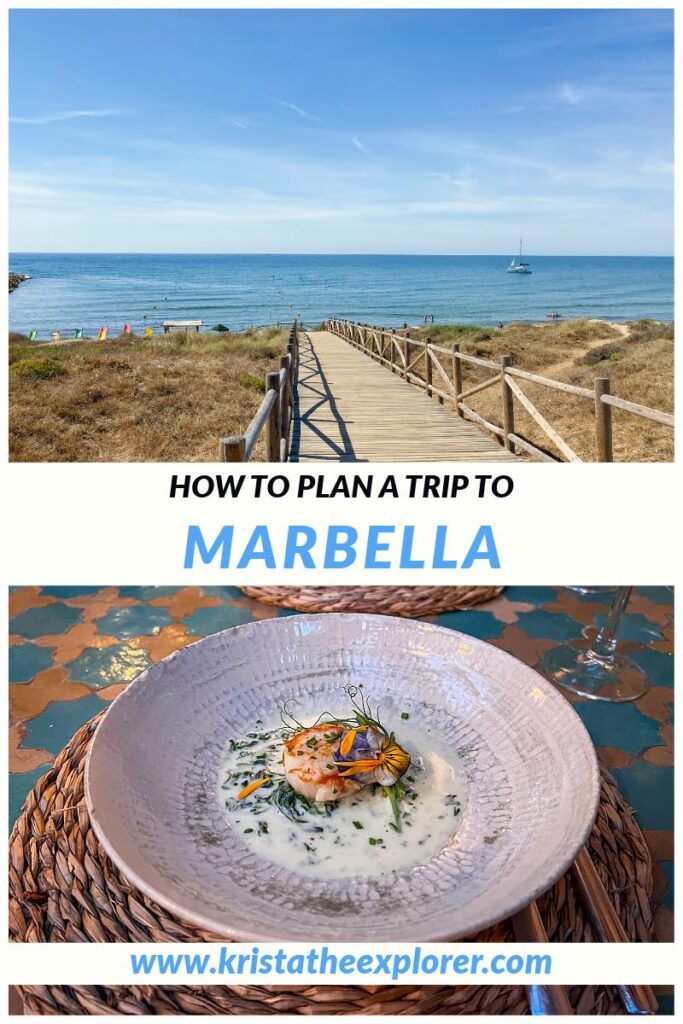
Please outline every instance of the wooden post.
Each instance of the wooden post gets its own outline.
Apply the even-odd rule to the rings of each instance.
[[[513,394],[511,389],[509,388],[505,372],[507,367],[512,364],[512,355],[503,355],[501,358],[501,376],[503,407],[503,416],[505,437],[504,438],[504,445],[509,451],[514,452],[514,445],[508,435],[514,433],[514,415]]]
[[[396,330],[392,328],[391,332],[390,343],[390,369],[392,373],[395,373],[395,340]]]
[[[285,370],[285,377],[280,399],[280,438],[285,441],[285,458],[287,454],[289,436],[289,429],[291,418],[291,412],[292,400],[290,380],[290,369],[291,359],[289,355],[283,355],[280,360],[280,367]]]
[[[452,356],[454,388],[455,388],[455,411],[460,417],[464,417],[464,413],[459,406],[459,394],[463,391],[462,372],[462,364],[459,358],[460,348],[460,343],[454,343],[452,349],[453,354]]]
[[[405,362],[406,360],[405,374],[404,375],[406,380],[408,380],[409,366],[411,361],[412,355],[411,332],[407,330],[405,337]]]
[[[610,378],[595,378],[594,384],[595,394],[596,438],[597,458],[599,462],[613,462],[612,432],[612,411],[609,405],[601,401],[602,395],[610,394]]]
[[[433,368],[429,350],[429,347],[431,343],[431,338],[428,337],[424,343],[425,376],[426,388],[426,392],[429,397],[432,397],[432,376]]]
[[[245,436],[230,436],[221,439],[219,443],[219,461],[224,462],[246,462]]]
[[[273,389],[275,393],[275,400],[269,412],[266,429],[267,462],[278,462],[280,457],[280,443],[279,416],[280,400],[279,373],[274,371],[266,374],[266,394]]]

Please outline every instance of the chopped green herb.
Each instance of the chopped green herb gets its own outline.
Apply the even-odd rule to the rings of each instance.
[[[362,830],[364,827],[362,823],[360,821],[354,820],[353,823],[354,827],[359,830]]]
[[[405,712],[401,712],[400,716],[402,720],[408,720],[410,716],[409,717],[409,713],[404,711]]]

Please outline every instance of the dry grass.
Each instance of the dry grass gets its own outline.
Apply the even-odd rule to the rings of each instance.
[[[512,324],[501,330],[442,326],[420,329],[412,332],[413,337],[431,337],[434,342],[448,348],[457,340],[463,352],[496,361],[504,354],[511,354],[515,366],[543,376],[592,389],[595,377],[610,377],[612,393],[625,399],[667,412],[673,412],[673,325],[647,320],[621,326],[591,319],[536,325]],[[595,460],[594,412],[592,402],[518,379],[518,384],[539,410],[584,461]],[[613,413],[614,461],[645,462],[671,461],[673,457],[673,429],[615,409]],[[501,394],[499,384],[467,400],[472,408],[491,422],[502,426]],[[515,431],[537,446],[558,454],[546,435],[515,399]],[[473,386],[491,376],[491,371],[467,365],[464,374],[464,388]]]
[[[15,461],[133,461],[216,461],[219,437],[243,432],[262,400],[261,382],[268,371],[278,368],[279,356],[285,351],[288,333],[285,329],[272,328],[233,335],[176,333],[145,339],[126,335],[102,344],[88,340],[59,345],[35,345],[15,335],[9,339],[10,426],[10,460]],[[261,446],[254,455],[258,459],[264,456]]]

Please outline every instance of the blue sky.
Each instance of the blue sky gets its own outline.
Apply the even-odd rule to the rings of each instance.
[[[672,13],[653,10],[472,10],[406,11],[14,10],[10,16],[10,133],[11,249],[21,251],[508,253],[523,234],[529,254],[670,254],[672,250]]]

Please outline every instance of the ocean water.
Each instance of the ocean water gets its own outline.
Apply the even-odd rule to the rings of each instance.
[[[163,320],[202,319],[207,328],[222,323],[234,330],[248,326],[290,321],[296,316],[313,325],[332,315],[390,326],[419,323],[432,314],[436,323],[459,322],[487,325],[515,320],[540,321],[553,309],[565,317],[602,317],[621,321],[649,317],[667,321],[673,320],[673,259],[668,257],[526,257],[532,268],[532,275],[507,275],[510,256],[300,255],[218,255],[56,254],[19,253],[10,255],[10,270],[32,276],[9,297],[10,329],[46,337],[54,329],[68,334],[81,327],[87,336],[106,325],[114,335],[128,322],[139,333],[147,326],[158,328]]]

